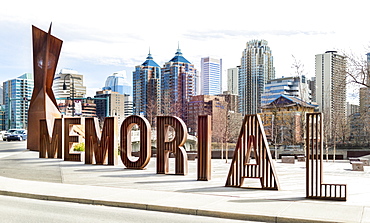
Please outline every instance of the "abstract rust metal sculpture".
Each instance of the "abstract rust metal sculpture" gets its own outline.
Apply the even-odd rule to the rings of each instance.
[[[175,174],[180,175],[186,175],[188,172],[188,163],[187,154],[183,146],[187,138],[187,129],[185,124],[180,118],[172,116],[157,116],[157,174],[168,174],[169,170],[169,154],[172,152],[175,156]],[[169,127],[172,126],[175,132],[173,140],[169,140]]]
[[[211,135],[212,137],[211,128],[211,116],[207,115],[201,115],[199,116],[198,117],[198,153],[197,174],[197,180],[200,181],[207,181],[211,179]]]
[[[234,154],[225,186],[236,187],[244,187],[244,180],[247,178],[259,179],[262,189],[280,190],[280,188],[275,169],[273,164],[269,147],[263,127],[261,120],[259,115],[246,115],[244,119]],[[256,163],[251,163],[250,159],[252,148],[253,148]]]
[[[40,147],[40,120],[45,119],[47,124],[47,128],[50,134],[53,130],[52,128],[55,118],[59,118],[61,117],[52,88],[53,80],[63,41],[51,35],[51,24],[48,33],[47,33],[32,25],[33,47],[33,57],[34,79],[34,88],[28,112],[28,131],[27,148],[34,151],[39,151]]]
[[[323,144],[324,140],[323,135],[323,122],[321,113],[307,113],[306,116],[306,197],[312,199],[331,200],[335,200],[346,201],[347,197],[347,188],[346,184],[323,184]]]
[[[90,164],[105,165],[117,165],[118,161],[117,136],[117,126],[118,124],[117,117],[105,117],[104,122],[103,130],[101,133],[97,118],[88,117],[90,118],[85,118],[85,164]]]
[[[147,164],[149,163],[151,155],[151,127],[147,119],[143,117],[135,115],[131,115],[124,120],[121,126],[120,136],[121,154],[120,154],[123,164],[129,169],[144,169]],[[138,160],[134,161],[135,160],[130,159],[132,150],[131,137],[131,128],[136,125],[140,128],[140,149],[139,156]]]

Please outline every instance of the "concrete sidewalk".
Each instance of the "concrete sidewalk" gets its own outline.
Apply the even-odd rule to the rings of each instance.
[[[284,164],[279,161],[275,163],[282,190],[278,191],[272,191],[224,187],[230,163],[226,163],[222,160],[212,160],[212,180],[207,182],[201,181],[196,181],[196,161],[189,161],[189,176],[165,175],[159,175],[155,173],[155,159],[151,159],[147,169],[143,170],[128,170],[121,164],[117,166],[108,166],[86,165],[80,162],[68,162],[56,159],[38,159],[38,152],[26,151],[24,142],[0,142],[0,194],[4,195],[26,197],[30,198],[123,207],[188,214],[246,220],[255,220],[265,222],[370,222],[370,168],[365,168],[365,172],[352,172],[349,162],[324,163],[324,176],[328,183],[346,183],[348,187],[348,202],[342,202],[309,200],[305,198],[305,172],[304,163]],[[247,182],[252,185],[258,182]]]

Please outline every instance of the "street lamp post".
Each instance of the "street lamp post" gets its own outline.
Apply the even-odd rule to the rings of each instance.
[[[72,89],[70,91],[72,103],[72,117],[74,117],[75,111],[75,100],[74,102],[75,96],[75,92],[74,79],[82,80],[81,79],[80,77],[75,77],[70,74],[66,74],[64,77],[63,90],[67,90],[66,81],[66,77],[69,76],[70,76],[70,79],[72,79]]]

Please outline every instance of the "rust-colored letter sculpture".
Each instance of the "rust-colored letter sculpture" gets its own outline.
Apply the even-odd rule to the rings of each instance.
[[[170,152],[175,153],[175,174],[180,175],[186,175],[188,172],[188,163],[186,151],[183,147],[187,138],[187,129],[185,123],[181,119],[177,117],[167,116],[157,116],[157,174],[167,174],[169,170],[169,156]],[[174,127],[175,135],[173,140],[169,141],[169,137],[168,135],[170,126]]]
[[[240,134],[237,143],[227,180],[225,186],[243,187],[244,179],[247,178],[253,178],[260,179],[260,182],[262,189],[267,189],[278,190],[280,188],[275,169],[273,165],[269,148],[264,129],[259,115],[246,115],[244,119]],[[253,145],[256,163],[254,164],[250,163],[250,156],[252,147]]]
[[[117,165],[118,161],[118,153],[116,136],[117,134],[117,117],[106,117],[104,120],[104,124],[102,133],[101,134],[99,124],[97,118],[85,118],[85,164],[93,164],[95,159],[95,164],[100,165],[106,164],[109,165]]]
[[[62,159],[63,158],[62,137],[62,119],[60,118],[56,118],[54,122],[53,131],[52,130],[52,135],[50,138],[49,132],[47,127],[47,123],[45,119],[41,119],[40,122],[40,143],[39,158],[58,158]]]
[[[84,118],[78,117],[73,118],[71,117],[68,117],[64,118],[64,160],[67,161],[81,161],[81,153],[71,153],[71,149],[72,149],[74,143],[79,143],[79,139],[80,135],[73,130],[73,126],[76,125],[80,125],[80,126],[84,124],[83,122]]]
[[[211,129],[211,116],[207,115],[200,115],[202,116],[198,116],[198,157],[197,180],[200,181],[207,181],[211,179],[211,134],[212,136]]]
[[[323,133],[323,128],[322,124],[323,122],[321,113],[307,113],[306,116],[306,198],[329,200],[335,200],[346,201],[347,197],[347,184],[323,184],[323,140],[324,142]]]
[[[28,112],[28,131],[27,148],[34,151],[39,151],[40,147],[40,120],[45,119],[47,123],[47,128],[50,135],[55,118],[59,118],[61,117],[52,88],[53,81],[56,68],[59,57],[62,44],[63,41],[51,35],[51,24],[48,33],[47,33],[32,25],[33,47],[33,57],[34,79],[34,88]]]
[[[151,155],[151,127],[149,123],[146,118],[137,115],[133,115],[126,118],[121,125],[120,138],[121,152],[120,156],[123,163],[128,169],[144,169],[147,164],[149,163]],[[134,125],[138,125],[140,130],[140,152],[138,160],[134,161],[130,160],[132,150],[131,137],[131,130]]]

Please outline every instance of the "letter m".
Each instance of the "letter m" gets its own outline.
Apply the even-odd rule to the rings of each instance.
[[[85,118],[85,164],[93,164],[95,159],[95,163],[99,165],[107,164],[110,165],[116,165],[118,162],[118,153],[116,136],[117,134],[117,117],[106,117],[104,120],[104,124],[102,133],[101,134],[97,118]]]
[[[63,158],[62,135],[63,130],[62,129],[62,119],[60,118],[55,118],[54,123],[52,134],[51,138],[50,136],[48,126],[46,119],[41,119],[40,122],[40,139],[39,158]]]

